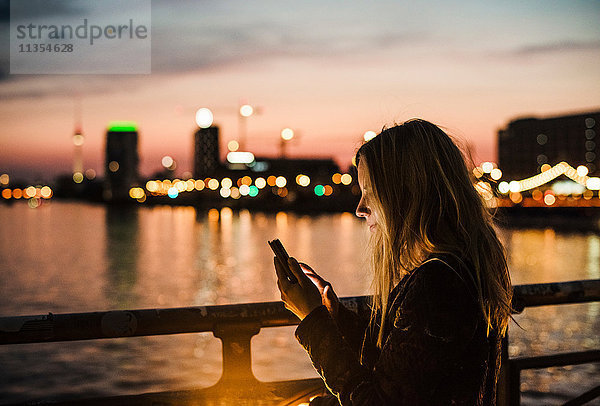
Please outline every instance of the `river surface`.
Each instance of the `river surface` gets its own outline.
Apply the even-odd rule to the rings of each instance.
[[[23,202],[0,206],[0,316],[29,315],[143,308],[157,308],[270,301],[279,300],[268,240],[279,237],[291,254],[310,264],[332,283],[339,296],[367,295],[370,282],[363,257],[368,236],[364,224],[350,213],[302,216],[287,213],[269,214],[228,210],[200,212],[184,207],[161,207],[120,210],[98,205],[52,201],[32,210]],[[221,373],[221,343],[210,333],[73,342],[1,346],[0,351],[0,403],[39,399],[70,398],[195,388],[215,384]],[[507,249],[513,284],[550,282],[600,278],[600,236],[586,233],[562,233],[547,229],[514,230],[500,229],[499,233]],[[510,356],[526,356],[600,348],[600,303],[531,308],[514,317],[520,326],[510,325]],[[293,337],[294,327],[264,329],[253,340],[253,373],[263,381],[317,377],[308,358]],[[600,371],[598,363],[579,366],[526,371],[522,375],[523,404],[558,404],[598,385]]]

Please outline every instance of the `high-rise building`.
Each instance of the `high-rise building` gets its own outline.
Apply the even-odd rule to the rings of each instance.
[[[587,166],[590,175],[596,176],[600,171],[600,152],[597,146],[600,121],[600,111],[581,114],[543,118],[524,118],[511,121],[506,128],[499,131],[498,136],[498,163],[506,179],[521,179],[532,176],[540,172],[542,165],[547,164],[551,166],[564,161],[575,167],[582,165]]]
[[[104,194],[105,200],[114,201],[123,201],[129,199],[129,192],[130,188],[138,184],[138,166],[139,162],[138,149],[138,129],[136,124],[132,122],[121,122],[111,122],[108,127],[106,137],[105,170],[105,183]]]
[[[219,156],[219,128],[216,126],[212,126],[207,128],[199,128],[194,135],[194,168],[193,175],[195,179],[200,179],[213,176],[218,172],[221,167]]]

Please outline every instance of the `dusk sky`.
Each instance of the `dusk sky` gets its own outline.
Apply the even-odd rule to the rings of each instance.
[[[170,155],[177,160],[179,173],[191,169],[195,110],[210,107],[221,130],[221,149],[224,153],[228,141],[238,137],[237,108],[242,101],[259,107],[260,113],[247,119],[247,149],[261,156],[277,155],[281,128],[292,127],[299,135],[288,147],[290,157],[333,157],[345,169],[366,131],[417,117],[433,121],[472,146],[476,161],[496,159],[496,131],[513,119],[526,116],[547,116],[600,109],[600,1],[376,1],[295,1],[152,1],[152,73],[148,75],[9,75],[8,1],[0,2],[1,20],[0,131],[0,173],[43,180],[71,171],[73,154],[74,100],[81,97],[85,169],[94,168],[101,176],[106,125],[110,120],[134,120],[140,127],[141,174],[147,175],[159,169],[161,156]],[[48,10],[53,13],[69,13],[69,8]]]

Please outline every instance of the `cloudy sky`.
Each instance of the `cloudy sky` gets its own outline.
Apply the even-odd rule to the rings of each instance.
[[[9,73],[9,9],[7,0],[0,0],[0,70],[0,172],[43,179],[71,170],[73,153],[74,101],[80,97],[84,136],[84,166],[101,172],[106,124],[112,120],[134,120],[140,125],[141,173],[148,174],[159,168],[162,155],[173,155],[182,171],[191,169],[194,113],[199,107],[211,108],[221,129],[222,149],[239,135],[237,108],[243,101],[258,107],[260,113],[247,119],[247,148],[259,155],[277,155],[281,128],[294,128],[299,136],[287,149],[292,156],[333,157],[346,167],[364,132],[417,116],[435,122],[472,147],[477,160],[495,160],[495,132],[513,119],[525,116],[546,116],[600,109],[600,1],[531,1],[301,1],[152,1],[152,73],[148,75],[15,75]],[[83,3],[46,0],[37,15],[68,15],[81,8]]]

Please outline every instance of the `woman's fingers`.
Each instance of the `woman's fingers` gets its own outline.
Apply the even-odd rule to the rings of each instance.
[[[309,271],[315,274],[316,276],[316,272],[307,264],[302,262],[299,262],[299,265],[303,268],[304,268]]]
[[[304,263],[299,263],[299,264],[303,269],[304,273],[308,276],[321,281],[325,284],[327,284],[327,281],[326,281],[319,275],[308,265]]]
[[[282,291],[286,289],[289,282],[286,275],[282,265],[276,257],[274,257],[274,263],[276,272],[278,279],[277,283],[279,288],[281,292]]]
[[[292,272],[296,277],[298,281],[298,282],[301,286],[305,286],[306,282],[309,281],[307,277],[301,268],[298,262],[295,258],[291,257],[288,260],[289,267]]]

